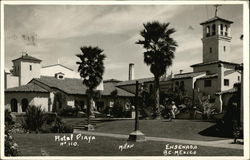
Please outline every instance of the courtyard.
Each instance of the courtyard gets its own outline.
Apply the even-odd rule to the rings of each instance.
[[[73,134],[52,133],[44,134],[14,134],[13,136],[20,149],[20,156],[165,156],[190,156],[243,156],[243,145],[239,144],[232,144],[233,140],[228,138],[201,135],[200,133],[208,128],[210,128],[215,125],[215,123],[189,120],[174,120],[171,122],[164,120],[140,120],[140,129],[146,136],[147,142],[135,142],[127,141],[129,133],[133,132],[134,120],[122,120],[106,121],[96,120],[92,122],[95,126],[95,130],[91,132],[79,129]],[[78,118],[65,118],[64,122],[77,126],[84,124],[84,119]],[[183,149],[184,145],[184,152],[177,153],[176,151],[171,154],[162,153],[167,149],[174,151],[176,150],[174,148],[179,146]],[[73,140],[66,139],[58,141],[55,137],[70,137],[74,137]],[[197,147],[191,151],[189,145]],[[76,139],[80,134],[83,138]],[[185,146],[189,147],[186,151]]]

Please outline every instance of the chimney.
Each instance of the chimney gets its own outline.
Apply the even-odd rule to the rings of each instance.
[[[182,74],[183,70],[180,70],[180,74]]]
[[[135,64],[131,63],[129,65],[129,73],[128,80],[133,80],[134,78],[134,65]]]

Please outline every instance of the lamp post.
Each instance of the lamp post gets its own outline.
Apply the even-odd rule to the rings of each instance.
[[[139,83],[140,82],[136,81],[136,87],[135,102],[135,127],[134,131],[129,134],[129,136],[128,140],[131,141],[142,142],[146,140],[145,137],[145,136],[139,129],[139,121],[138,106],[139,90]]]

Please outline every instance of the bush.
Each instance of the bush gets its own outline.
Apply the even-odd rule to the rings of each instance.
[[[54,122],[57,116],[57,114],[55,113],[45,113],[44,115],[45,121],[45,123],[49,125],[53,123],[51,122]]]
[[[13,126],[13,127],[10,131],[10,133],[15,133],[13,134],[20,133],[27,133],[24,129],[22,124],[18,122],[16,122]]]
[[[79,108],[78,107],[74,107],[74,108],[70,106],[67,106],[65,107],[57,113],[61,116],[68,117],[77,116],[78,112],[79,112]]]
[[[119,118],[120,118],[124,117],[124,113],[122,107],[118,106],[114,106],[111,111],[111,113],[114,117]]]
[[[5,111],[5,142],[4,140],[5,146],[5,156],[17,156],[19,153],[18,146],[14,141],[14,140],[10,134],[10,130],[14,127],[13,126],[15,123],[13,116],[12,116],[10,111],[6,110]]]
[[[11,112],[7,109],[5,109],[5,123],[8,123],[6,124],[10,126],[15,124],[16,118],[12,113],[11,115]]]
[[[14,140],[10,134],[9,131],[5,130],[5,156],[17,156],[19,152],[18,150],[18,146],[14,141]]]
[[[65,122],[64,124],[59,116],[58,115],[52,125],[51,130],[51,132],[56,133],[73,133],[73,128],[71,126],[67,125],[65,125]]]
[[[44,112],[41,108],[40,106],[36,106],[32,105],[33,106],[29,106],[26,111],[26,115],[24,119],[22,124],[24,129],[31,131],[33,131],[37,132],[41,131],[41,129],[43,125],[46,120]]]

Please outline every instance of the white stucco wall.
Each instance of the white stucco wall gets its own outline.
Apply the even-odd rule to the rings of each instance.
[[[5,89],[8,88],[16,87],[19,86],[19,77],[17,76],[13,76],[10,74],[5,74]]]
[[[76,72],[62,66],[58,64],[59,65],[55,65],[46,67],[42,67],[41,70],[41,76],[49,76],[54,77],[56,73],[61,72],[65,74],[64,76],[67,78],[80,78],[80,77],[79,73]]]
[[[209,74],[218,73],[218,64],[209,64],[211,65],[206,65],[193,67],[193,71],[196,72],[200,72],[204,71],[204,72],[208,71],[211,73]],[[227,64],[223,64],[224,68],[224,71],[229,70],[231,70],[235,68],[235,66],[233,65]]]
[[[34,93],[16,92],[13,92],[9,93],[5,93],[5,109],[10,109],[11,107],[10,108],[11,99],[15,98],[17,100],[18,104],[18,113],[21,113],[22,111],[21,106],[21,102],[23,98],[26,98],[28,100],[29,104],[30,105],[34,105],[39,106],[46,111],[48,111],[48,105],[49,93]]]
[[[34,97],[32,101],[31,100],[30,105],[41,106],[42,109],[47,112],[49,111],[48,106],[48,96],[44,97],[42,96],[38,96],[40,97]]]
[[[199,88],[199,92],[202,93],[204,93],[208,95],[214,95],[217,91],[218,93],[218,78],[210,78],[210,79],[212,83],[211,87],[204,87],[204,83],[205,79],[197,79],[196,84],[197,88]]]
[[[40,71],[41,67],[40,63],[27,62],[23,61],[20,64],[20,74],[21,72],[20,77],[20,85],[24,85],[26,84],[34,78],[39,78],[40,76]],[[31,69],[30,71],[30,67],[31,65]]]
[[[242,81],[240,81],[241,79],[241,74],[239,72],[235,72],[233,73],[232,73],[228,75],[224,76],[224,79],[229,79],[229,86],[224,86],[222,87],[222,91],[223,91],[233,88],[235,83],[238,83]],[[239,81],[238,79],[239,76]]]
[[[75,107],[75,100],[74,96],[66,96],[66,105],[68,106]]]

